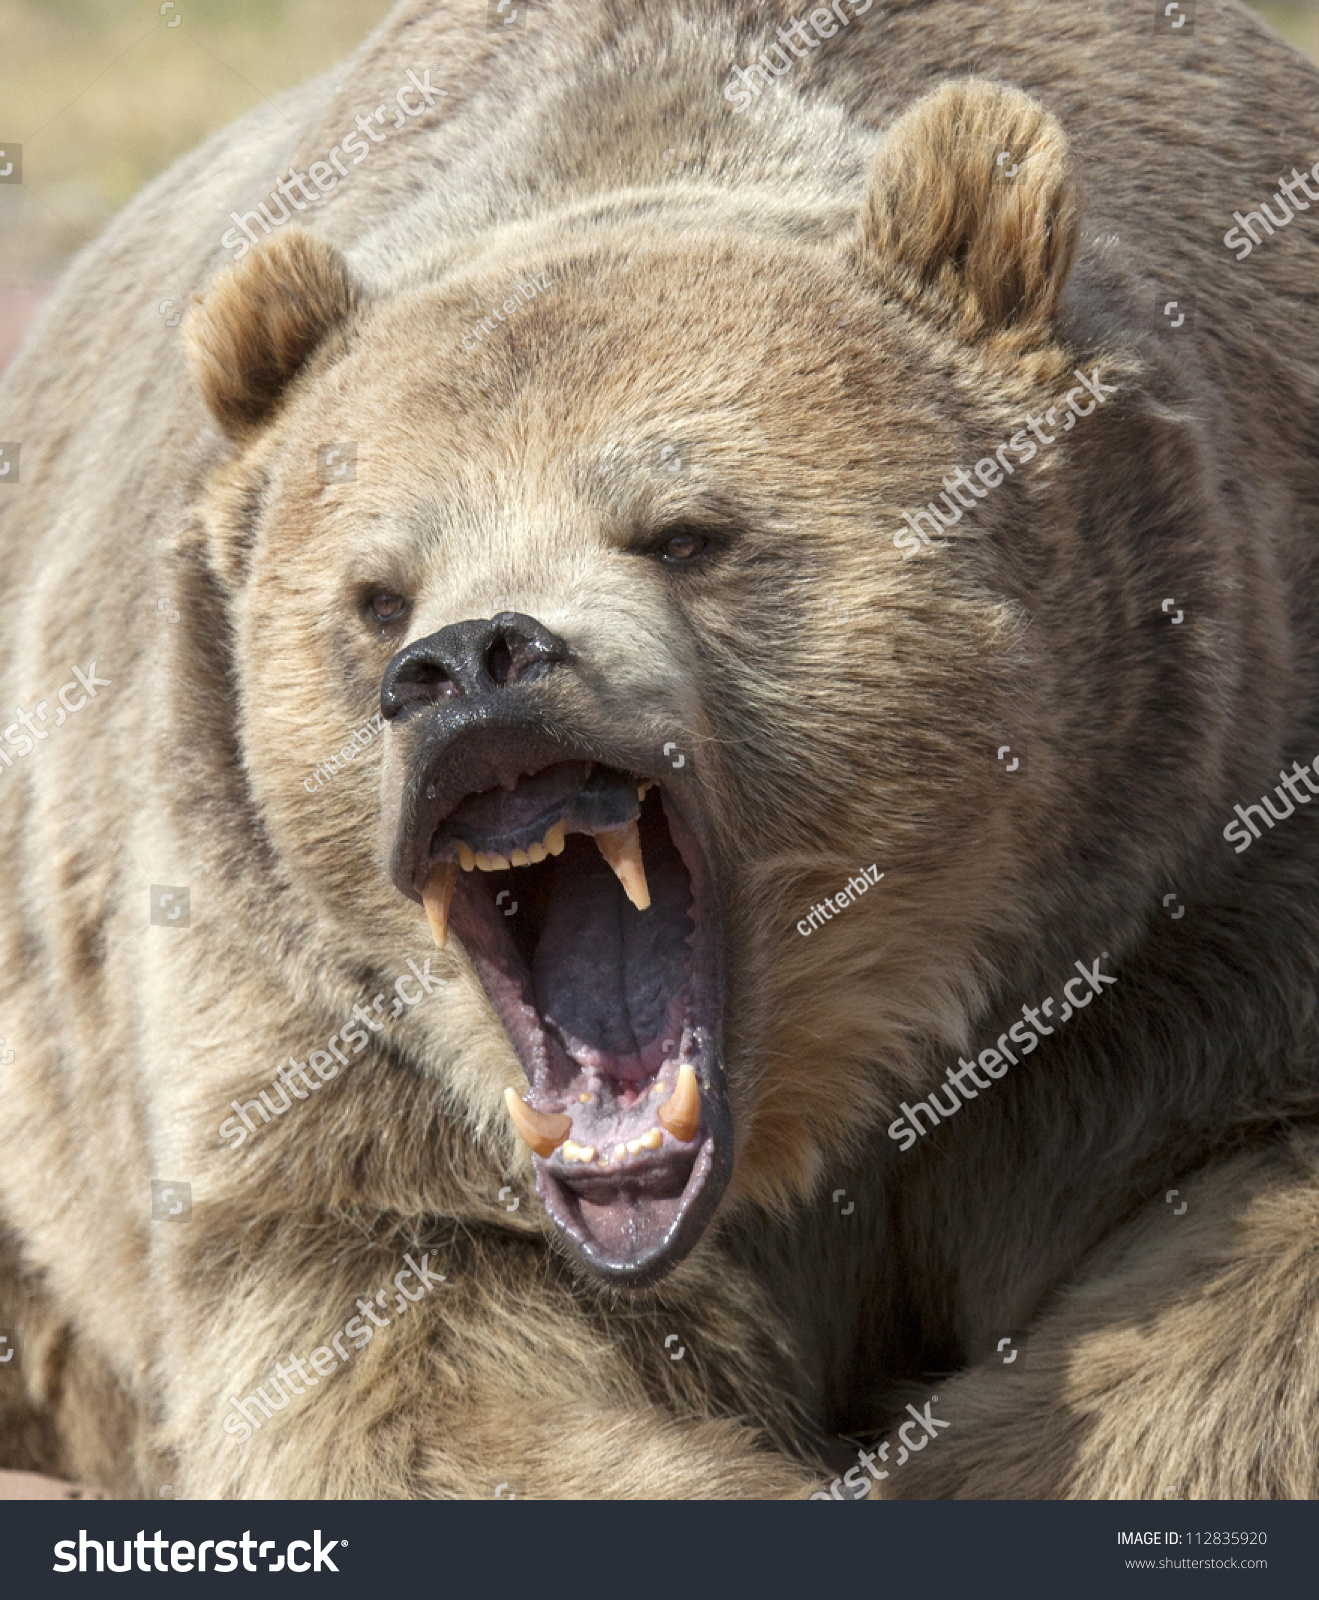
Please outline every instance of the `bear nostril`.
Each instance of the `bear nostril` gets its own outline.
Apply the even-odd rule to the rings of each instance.
[[[534,679],[555,666],[571,659],[571,652],[565,642],[534,619],[515,613],[501,613],[491,621],[495,632],[486,654],[486,671],[496,687],[508,687],[527,679]]]
[[[497,686],[503,686],[508,683],[513,669],[514,655],[507,638],[501,634],[491,644],[486,657],[486,667],[490,677]]]
[[[412,663],[411,669],[396,680],[396,691],[401,701],[428,700],[454,696],[460,692],[450,673],[443,667],[427,662]]]
[[[416,697],[423,698],[432,698],[436,696],[450,696],[459,693],[459,689],[450,672],[443,667],[430,663],[418,662],[410,680],[420,692]],[[406,695],[406,684],[403,691]]]

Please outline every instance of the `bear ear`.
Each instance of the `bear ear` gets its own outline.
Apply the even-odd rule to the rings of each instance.
[[[912,106],[892,125],[875,159],[861,223],[862,257],[909,303],[969,342],[1010,328],[1025,342],[1047,339],[1075,253],[1079,230],[1079,205],[1069,166],[1066,138],[1057,119],[1022,91],[985,80],[965,79],[947,83]]]
[[[190,309],[183,334],[191,370],[202,396],[223,431],[235,441],[249,435],[269,418],[295,375],[330,333],[345,323],[362,297],[342,255],[324,240],[296,228],[288,228],[245,259],[224,270]]]

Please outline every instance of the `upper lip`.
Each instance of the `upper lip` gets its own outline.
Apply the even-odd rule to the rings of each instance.
[[[431,844],[440,825],[466,797],[500,786],[512,787],[518,780],[570,759],[593,760],[626,767],[626,761],[612,760],[603,745],[563,737],[547,728],[545,719],[524,713],[515,719],[494,716],[486,706],[443,710],[445,732],[405,783],[389,863],[389,875],[400,891],[420,903],[431,856]],[[425,738],[426,712],[410,718],[415,737]]]

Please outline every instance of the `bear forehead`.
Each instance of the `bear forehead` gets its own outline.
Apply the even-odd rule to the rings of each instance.
[[[543,251],[541,269],[525,254],[366,305],[340,357],[303,387],[284,419],[290,447],[303,456],[312,439],[343,438],[359,447],[353,494],[359,511],[384,513],[406,484],[456,503],[565,493],[618,496],[675,505],[692,492],[738,498],[752,511],[770,490],[783,503],[814,498],[829,479],[841,500],[873,493],[875,475],[921,468],[932,430],[971,422],[983,407],[972,386],[955,381],[912,333],[908,318],[835,254],[790,245],[778,250],[696,238],[665,249],[647,240],[630,259],[601,263]],[[865,491],[855,472],[873,468]],[[305,492],[333,502],[312,483]],[[536,297],[515,296],[528,283]]]

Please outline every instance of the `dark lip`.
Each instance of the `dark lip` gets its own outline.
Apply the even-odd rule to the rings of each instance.
[[[542,1157],[532,1156],[538,1189],[552,1219],[573,1242],[580,1256],[598,1275],[622,1287],[637,1289],[653,1285],[671,1272],[701,1237],[718,1205],[732,1171],[732,1121],[720,1065],[717,1071],[717,1085],[701,1088],[703,1113],[701,1138],[685,1162],[686,1174],[678,1209],[665,1235],[647,1251],[626,1260],[613,1259],[595,1247],[576,1216],[575,1203],[585,1197],[581,1183],[566,1184]]]
[[[563,760],[581,759],[613,764],[604,746],[569,737],[554,727],[552,718],[528,707],[515,720],[480,705],[458,711],[442,710],[445,733],[425,763],[409,774],[400,795],[397,821],[387,861],[388,876],[402,893],[420,904],[430,858],[430,844],[439,825],[465,797],[538,772]],[[426,739],[426,722],[440,720],[442,714],[429,708],[398,719],[394,726],[398,733],[406,731],[415,739]]]
[[[399,890],[418,903],[430,867],[432,842],[443,822],[466,797],[570,761],[589,761],[628,772],[658,787],[673,841],[683,858],[699,910],[694,972],[709,1036],[695,1069],[702,1107],[701,1126],[688,1151],[665,1151],[661,1159],[636,1162],[619,1184],[682,1186],[672,1218],[662,1237],[639,1253],[616,1258],[596,1247],[580,1222],[580,1201],[611,1189],[608,1179],[566,1174],[555,1160],[532,1155],[537,1185],[549,1215],[584,1264],[596,1274],[622,1287],[642,1288],[668,1274],[699,1240],[718,1206],[732,1171],[733,1130],[722,1057],[724,985],[723,919],[700,794],[692,778],[680,783],[669,765],[656,765],[656,752],[622,749],[611,741],[569,735],[550,712],[528,706],[515,720],[475,706],[469,714],[444,713],[445,737],[403,786],[398,827],[390,854],[390,875]],[[497,985],[487,982],[461,926],[463,899],[481,889],[464,874],[454,901],[453,930],[463,942],[489,1000],[516,1051],[529,1085],[528,1103],[540,1110],[556,1109],[547,1076],[530,1062]],[[426,711],[415,712],[402,721],[414,738],[425,738]]]

